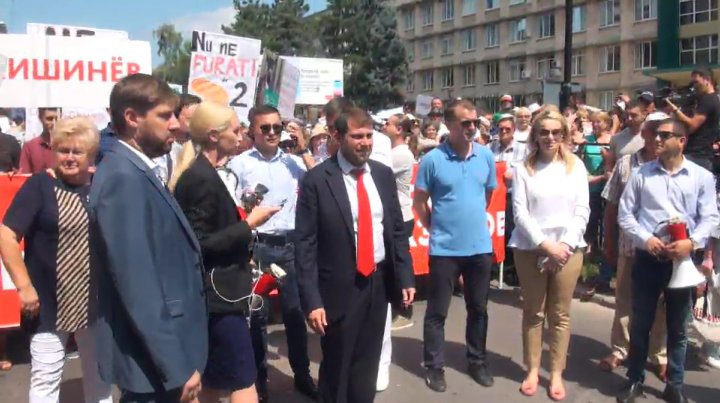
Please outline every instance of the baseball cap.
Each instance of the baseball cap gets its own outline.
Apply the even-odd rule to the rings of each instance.
[[[655,97],[653,93],[649,91],[645,91],[638,95],[637,100],[642,101],[648,103],[650,103],[654,102]]]
[[[507,94],[500,96],[500,102],[513,102],[512,96],[508,94]]]

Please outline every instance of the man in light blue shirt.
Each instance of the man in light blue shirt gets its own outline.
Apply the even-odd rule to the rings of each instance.
[[[475,106],[467,100],[456,100],[445,111],[445,120],[449,130],[447,141],[424,156],[421,161],[416,181],[413,205],[422,225],[430,231],[430,287],[424,323],[424,359],[427,370],[425,383],[433,390],[443,393],[446,389],[443,366],[444,325],[455,283],[459,275],[463,275],[465,298],[468,309],[466,337],[469,374],[477,383],[487,387],[494,383],[487,364],[486,344],[488,321],[487,304],[492,258],[492,242],[487,223],[486,204],[497,184],[494,157],[488,148],[472,142],[479,122]],[[432,213],[428,204],[429,198],[432,203]]]
[[[257,237],[252,255],[259,267],[265,268],[275,263],[287,273],[280,286],[280,300],[287,337],[289,361],[294,373],[294,383],[297,390],[313,399],[317,399],[317,389],[310,375],[307,345],[307,331],[304,314],[301,309],[295,267],[295,247],[294,243],[295,215],[299,182],[303,175],[314,162],[312,155],[303,149],[300,157],[283,152],[279,147],[280,137],[283,127],[278,110],[269,106],[253,107],[249,114],[250,127],[249,134],[254,140],[254,147],[231,160],[227,166],[238,178],[237,195],[239,199],[244,190],[255,190],[259,183],[269,190],[264,196],[262,204],[283,207],[268,222],[257,228]],[[251,330],[258,375],[256,384],[261,402],[267,401],[267,327],[268,311],[267,307],[251,315]]]
[[[653,323],[659,296],[664,293],[667,319],[667,345],[668,365],[667,384],[663,396],[667,402],[686,402],[683,387],[687,339],[686,329],[691,317],[693,286],[682,288],[668,288],[673,269],[673,260],[680,260],[692,255],[694,251],[704,247],[711,232],[720,223],[713,177],[711,173],[684,157],[682,153],[687,141],[688,130],[681,122],[666,119],[660,123],[657,130],[658,141],[658,159],[642,166],[633,172],[620,200],[618,218],[619,226],[633,241],[637,249],[635,262],[632,271],[632,318],[628,359],[628,384],[616,401],[623,403],[632,403],[643,394],[644,370],[648,354],[649,334]],[[667,235],[667,222],[672,219],[678,219],[687,225],[689,239],[672,241]]]

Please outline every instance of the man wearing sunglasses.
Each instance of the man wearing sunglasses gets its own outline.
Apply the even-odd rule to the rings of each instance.
[[[229,161],[228,166],[238,178],[238,200],[246,189],[254,189],[260,183],[269,189],[264,196],[264,204],[282,206],[281,210],[263,225],[259,227],[252,257],[261,269],[275,264],[282,268],[287,274],[280,286],[280,300],[287,337],[289,361],[294,373],[294,387],[303,394],[313,399],[317,399],[317,389],[310,375],[305,317],[300,305],[295,264],[295,211],[299,183],[308,168],[304,160],[295,155],[284,153],[279,146],[281,134],[284,129],[278,110],[269,106],[258,106],[251,109],[249,115],[249,135],[254,139],[254,147]],[[268,337],[267,332],[268,310],[264,309],[251,315],[251,330],[258,373],[256,385],[261,402],[267,402],[267,349]]]
[[[618,222],[623,231],[632,239],[636,248],[634,265],[632,269],[632,317],[628,363],[628,383],[616,400],[620,403],[632,403],[643,395],[644,372],[648,353],[648,340],[660,294],[664,294],[667,323],[667,348],[668,362],[667,385],[663,394],[664,401],[674,403],[688,402],[683,390],[684,376],[684,365],[687,347],[687,327],[691,319],[691,309],[693,304],[692,291],[694,287],[678,288],[667,288],[673,271],[673,260],[686,258],[705,245],[710,233],[720,222],[716,201],[714,180],[711,173],[683,156],[683,151],[687,143],[688,129],[683,123],[673,120],[663,120],[657,128],[657,160],[649,162],[633,172],[620,200]],[[678,218],[687,225],[689,238],[684,240],[666,241],[660,239],[665,223],[672,218]]]
[[[492,258],[492,244],[485,213],[486,205],[496,185],[495,160],[488,148],[473,142],[480,121],[474,104],[467,100],[456,100],[446,108],[445,118],[449,131],[448,140],[425,155],[421,161],[416,181],[413,205],[421,223],[430,233],[430,275],[427,308],[424,321],[424,364],[426,368],[426,385],[436,392],[444,392],[447,387],[444,375],[444,326],[455,284],[459,276],[463,275],[467,317],[466,343],[469,368],[468,373],[478,383],[489,388],[494,382],[488,366],[486,344],[488,323],[487,304]],[[430,198],[432,202],[432,213],[427,203]]]

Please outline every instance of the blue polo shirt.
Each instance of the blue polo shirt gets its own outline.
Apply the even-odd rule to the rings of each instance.
[[[497,187],[495,163],[493,153],[486,147],[473,142],[471,152],[465,160],[460,159],[447,142],[425,155],[421,160],[415,184],[416,188],[429,193],[431,202],[430,255],[455,257],[470,256],[479,254],[492,253],[492,242],[487,223],[486,206],[486,192],[490,192]]]

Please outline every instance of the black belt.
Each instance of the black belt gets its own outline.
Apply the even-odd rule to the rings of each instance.
[[[257,243],[265,244],[271,246],[279,247],[294,243],[291,236],[291,233],[281,235],[269,234],[257,233]]]

